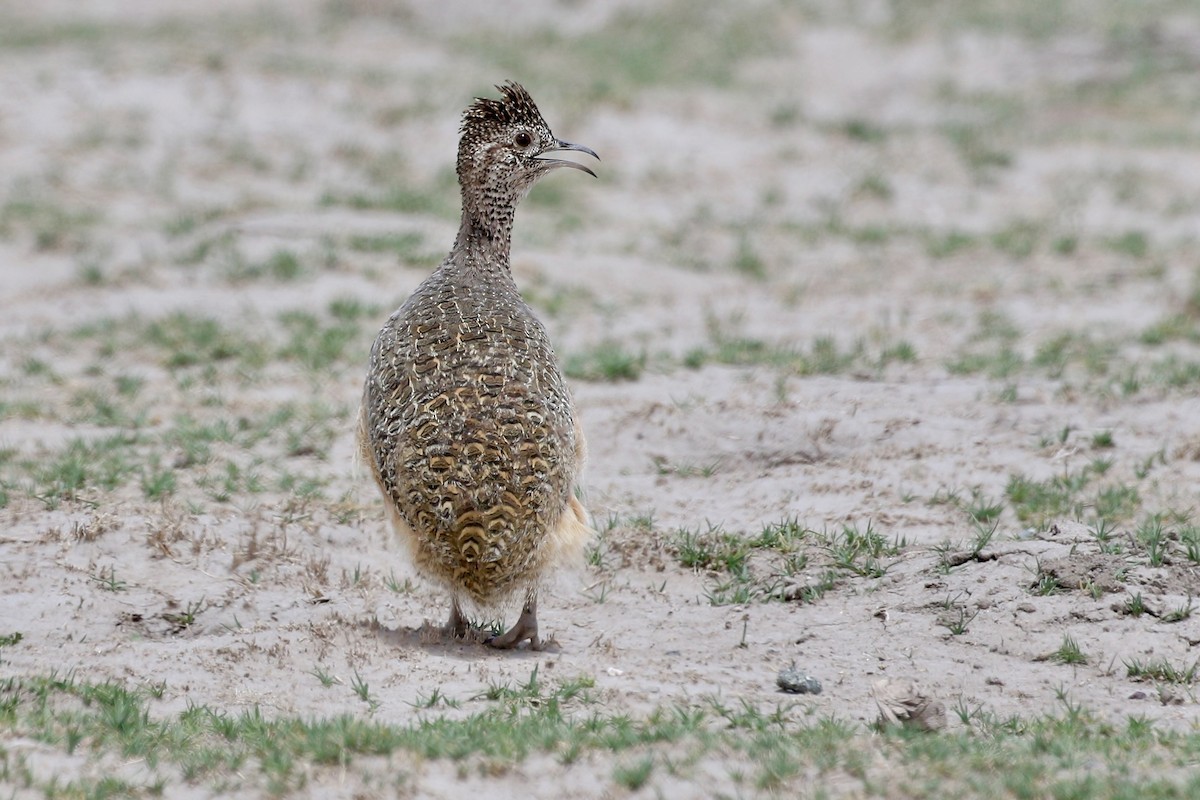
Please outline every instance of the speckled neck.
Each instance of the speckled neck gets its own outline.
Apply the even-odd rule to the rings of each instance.
[[[512,230],[515,211],[515,203],[485,208],[481,214],[479,209],[472,209],[464,196],[464,206],[460,228],[455,240],[453,252],[482,267],[490,266],[508,272],[510,255]]]

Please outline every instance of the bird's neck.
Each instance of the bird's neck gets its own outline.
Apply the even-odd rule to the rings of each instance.
[[[464,197],[461,224],[454,245],[456,252],[465,252],[476,263],[493,266],[508,272],[512,231],[516,203]]]

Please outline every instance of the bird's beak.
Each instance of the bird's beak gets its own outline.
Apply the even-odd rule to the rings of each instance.
[[[545,163],[548,168],[567,167],[578,169],[596,177],[595,173],[587,166],[570,160],[539,157],[535,160]],[[555,146],[542,152],[576,151],[586,153],[599,161],[600,157],[591,149],[585,146],[556,139]]]

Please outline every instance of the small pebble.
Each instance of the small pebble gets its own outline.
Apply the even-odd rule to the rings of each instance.
[[[799,694],[820,694],[822,690],[822,685],[816,677],[808,675],[797,669],[794,662],[790,666],[780,671],[777,677],[777,685],[782,691]]]

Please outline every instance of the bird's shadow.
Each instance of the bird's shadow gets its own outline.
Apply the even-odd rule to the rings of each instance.
[[[519,648],[501,649],[488,646],[486,642],[495,633],[489,628],[470,627],[465,637],[457,637],[446,631],[442,626],[426,623],[417,627],[406,627],[390,630],[376,624],[371,626],[376,637],[382,644],[401,650],[421,649],[442,654],[463,660],[475,660],[487,655],[511,658],[538,658],[545,654],[555,654],[562,651],[553,635],[542,641],[538,649],[531,648],[528,642],[523,643]]]

